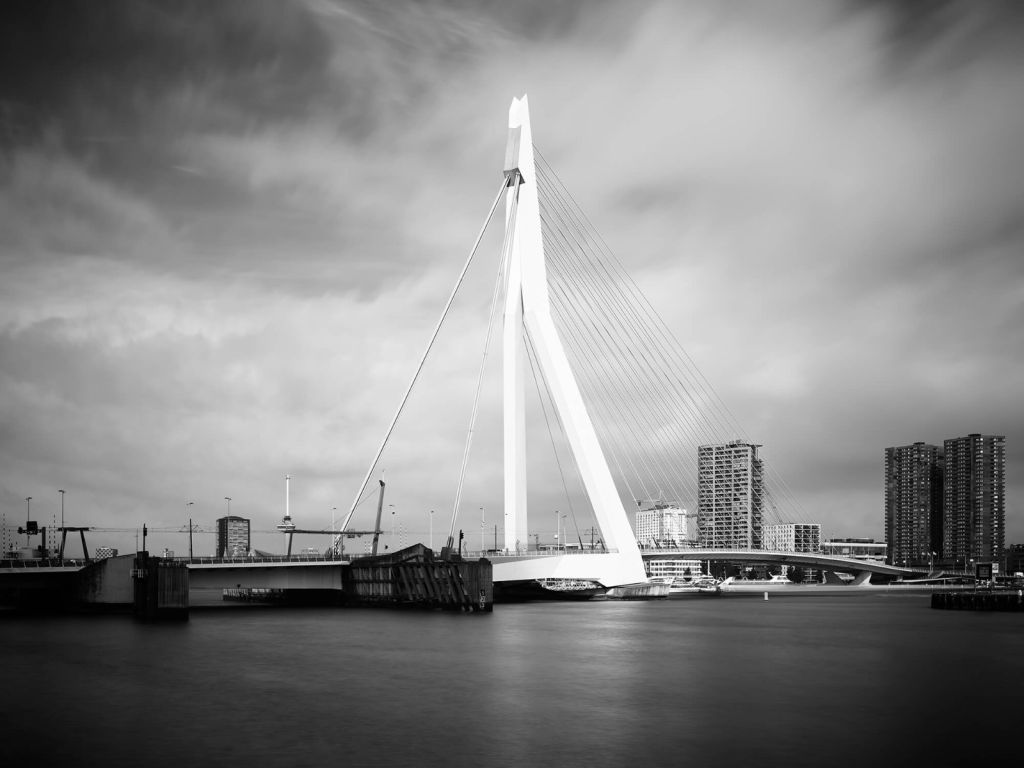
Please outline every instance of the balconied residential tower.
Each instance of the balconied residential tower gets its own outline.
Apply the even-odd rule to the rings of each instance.
[[[725,444],[698,446],[698,511],[697,518],[698,540],[701,547],[720,549],[762,549],[762,517],[764,500],[763,465],[757,454],[758,445],[736,440]]]
[[[885,448],[885,526],[888,549],[888,562],[897,565],[920,565],[932,562],[942,554],[943,450],[938,446],[917,442],[911,445]]]
[[[967,436],[944,440],[945,478],[943,500],[943,554],[947,561],[967,566],[972,561],[998,562],[1003,558],[1005,542],[1005,436],[972,434]]]

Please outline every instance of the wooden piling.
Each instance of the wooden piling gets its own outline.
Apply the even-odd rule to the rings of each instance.
[[[994,591],[977,591],[949,592],[934,592],[931,596],[931,607],[935,609],[1013,612],[1024,612],[1024,593],[1020,590],[1002,590]]]

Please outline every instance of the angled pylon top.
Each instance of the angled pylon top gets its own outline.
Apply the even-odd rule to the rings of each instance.
[[[532,140],[529,122],[529,111],[527,95],[520,98],[513,98],[509,111],[508,132],[504,168],[504,175],[510,185],[514,180],[514,174],[518,172],[521,182],[523,179],[521,157],[522,146],[530,146]]]

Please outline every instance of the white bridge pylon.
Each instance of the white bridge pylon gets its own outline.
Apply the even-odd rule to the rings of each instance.
[[[507,272],[503,333],[504,486],[506,554],[516,559],[495,558],[494,581],[509,581],[538,578],[591,578],[609,587],[646,581],[646,574],[636,540],[550,312],[536,175],[527,96],[511,101],[504,173],[508,182],[506,202],[506,235],[511,234],[511,248]],[[565,432],[608,552],[600,554],[562,555],[539,558],[522,557],[528,541],[525,412],[525,369],[524,332],[528,334],[540,369],[549,387],[554,405]]]

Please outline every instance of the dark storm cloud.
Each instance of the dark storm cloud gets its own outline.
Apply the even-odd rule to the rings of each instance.
[[[57,121],[78,141],[142,140],[166,118],[167,98],[180,89],[201,88],[211,93],[222,110],[199,116],[204,120],[227,120],[240,129],[244,120],[279,117],[283,114],[305,117],[314,104],[332,96],[324,70],[332,52],[327,40],[310,20],[304,8],[291,3],[251,2],[129,2],[122,0],[101,3],[33,1],[5,3],[0,78],[5,102],[12,104],[27,121],[19,135]]]

